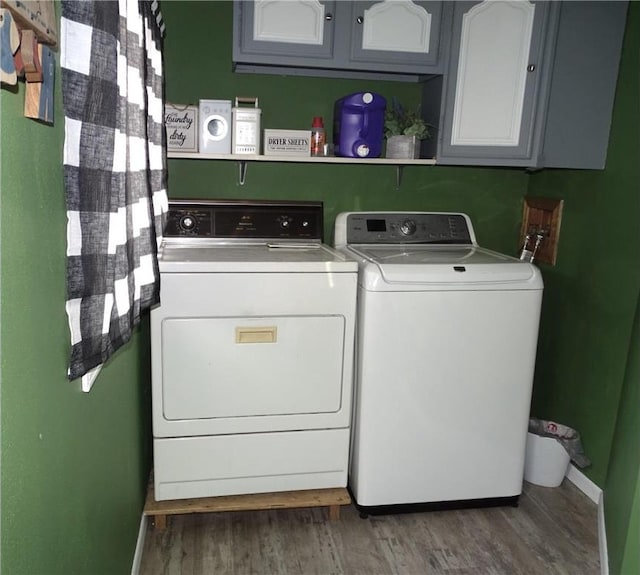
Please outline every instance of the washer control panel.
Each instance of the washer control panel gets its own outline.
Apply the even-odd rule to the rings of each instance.
[[[164,233],[164,237],[204,239],[287,239],[314,240],[323,241],[323,202],[300,202],[212,200],[195,201],[191,200],[169,201],[169,209]]]
[[[399,212],[382,213],[378,212],[366,213],[350,213],[346,220],[347,232],[347,243],[352,244],[375,243],[379,244],[390,243],[467,244],[475,243],[469,219],[464,214],[454,213]]]

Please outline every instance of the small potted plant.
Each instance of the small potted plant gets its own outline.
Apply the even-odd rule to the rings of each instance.
[[[387,140],[386,158],[410,159],[419,158],[420,140],[427,139],[430,135],[427,124],[419,114],[419,110],[414,112],[405,109],[394,97],[391,106],[387,107],[385,112],[384,133]]]

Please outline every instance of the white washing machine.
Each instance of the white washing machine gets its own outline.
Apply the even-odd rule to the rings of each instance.
[[[357,263],[322,243],[323,218],[321,202],[172,201],[159,262],[161,278],[161,304],[151,312],[153,428],[155,498],[160,500],[347,486],[357,279]]]
[[[359,261],[357,349],[353,431],[349,484],[358,508],[371,513],[420,507],[446,507],[515,503],[522,489],[525,450],[543,285],[539,270],[531,264],[478,246],[470,219],[465,214],[410,212],[341,213],[336,220],[335,247]]]

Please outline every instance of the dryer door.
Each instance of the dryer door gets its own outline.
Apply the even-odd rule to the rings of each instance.
[[[357,277],[355,273],[162,273],[162,303],[151,312],[153,411],[154,438],[314,429],[347,428],[350,422]]]
[[[344,318],[336,316],[281,317],[227,317],[167,318],[162,325],[163,347],[168,351],[162,356],[164,417],[168,420],[242,418],[337,412],[341,406]]]

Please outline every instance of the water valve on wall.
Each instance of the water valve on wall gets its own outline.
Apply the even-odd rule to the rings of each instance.
[[[524,199],[524,206],[521,233],[520,260],[542,262],[555,265],[557,254],[557,250],[562,212],[563,200],[547,198],[537,198],[529,197]]]
[[[535,238],[533,232],[527,233],[524,240],[524,244],[520,253],[520,260],[529,262],[533,262],[544,238],[546,230],[538,230],[535,234]]]

